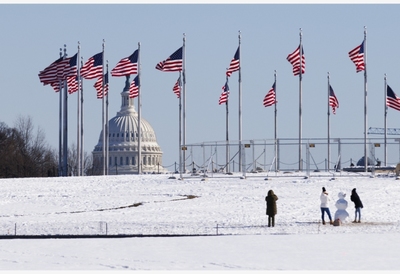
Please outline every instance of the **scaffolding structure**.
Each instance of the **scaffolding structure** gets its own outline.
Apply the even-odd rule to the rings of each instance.
[[[382,135],[386,133],[385,132],[384,128],[378,128],[370,127],[368,130],[368,134],[378,134]],[[387,128],[387,135],[400,135],[400,128]]]

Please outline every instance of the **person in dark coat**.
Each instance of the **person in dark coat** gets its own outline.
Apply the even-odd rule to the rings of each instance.
[[[277,213],[277,207],[276,202],[278,199],[278,197],[274,194],[273,190],[269,190],[267,196],[265,197],[266,205],[266,215],[268,215],[268,226],[269,228],[272,224],[272,227],[274,227],[275,221],[275,216]]]
[[[353,201],[355,205],[355,220],[352,222],[355,223],[357,222],[360,223],[361,215],[361,208],[363,208],[363,205],[361,201],[359,196],[356,191],[356,188],[354,188],[350,197],[351,201]],[[358,222],[357,219],[357,214],[358,216]]]

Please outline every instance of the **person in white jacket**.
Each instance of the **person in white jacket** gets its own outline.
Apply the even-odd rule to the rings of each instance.
[[[330,224],[333,224],[332,218],[330,212],[329,206],[330,198],[327,193],[325,187],[322,187],[322,192],[320,196],[321,203],[320,208],[321,208],[321,212],[322,224],[325,225],[325,219],[324,221],[325,213],[326,212],[329,218],[330,222]]]

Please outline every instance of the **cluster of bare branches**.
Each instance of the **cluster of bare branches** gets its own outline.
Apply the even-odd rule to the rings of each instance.
[[[86,151],[84,152],[83,157],[83,172],[79,172],[78,169],[78,159],[77,148],[74,142],[68,148],[68,175],[78,176],[78,174],[89,175],[96,175],[94,174],[93,174],[92,161],[92,157],[89,156]],[[98,175],[101,173],[97,174]]]
[[[44,131],[39,127],[35,128],[31,117],[20,116],[16,119],[14,127],[7,126],[4,122],[0,122],[0,178],[31,177],[49,177],[58,176],[58,152],[47,144]],[[68,150],[68,176],[77,175],[77,158],[75,145],[73,144]],[[85,152],[84,157],[84,170],[83,174],[86,174],[92,164],[91,158]]]
[[[14,127],[8,127],[4,122],[0,122],[0,178],[21,177],[42,177],[57,176],[57,153],[46,144],[44,131],[40,127],[35,130],[32,119],[31,117],[27,117],[19,116],[16,121]]]

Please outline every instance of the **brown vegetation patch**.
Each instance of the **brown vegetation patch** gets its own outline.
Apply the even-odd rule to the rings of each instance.
[[[91,212],[96,211],[108,211],[122,209],[141,206],[145,203],[143,202],[140,202],[129,205],[111,208],[107,208],[91,210],[86,210],[67,212],[56,212],[56,214],[79,213]],[[180,195],[178,196],[183,196],[184,198],[173,199],[169,201],[178,201],[192,199],[197,198],[200,196],[190,195]],[[168,201],[153,201],[156,202],[170,202]]]

